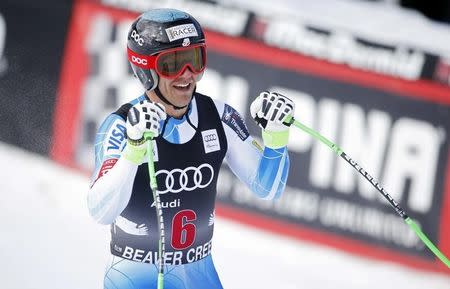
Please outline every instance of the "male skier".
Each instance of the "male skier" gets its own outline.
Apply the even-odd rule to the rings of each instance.
[[[111,260],[105,273],[104,289],[131,289],[156,288],[159,234],[154,200],[150,186],[147,160],[149,152],[153,156],[164,221],[166,243],[164,289],[213,289],[222,287],[211,257],[211,241],[213,234],[217,176],[224,157],[232,172],[259,197],[269,200],[279,197],[284,190],[289,170],[289,160],[287,146],[289,127],[281,122],[294,113],[294,102],[278,93],[263,92],[251,103],[250,110],[252,116],[262,128],[263,150],[251,137],[243,120],[237,111],[230,106],[195,91],[196,84],[201,78],[206,66],[206,51],[205,36],[199,23],[188,13],[172,9],[155,9],[142,14],[132,24],[128,34],[127,46],[128,58],[135,75],[143,85],[146,92],[109,115],[100,127],[95,142],[95,162],[96,166],[88,196],[88,205],[91,216],[100,224],[111,224]],[[145,132],[150,132],[155,136],[153,153],[147,151]]]

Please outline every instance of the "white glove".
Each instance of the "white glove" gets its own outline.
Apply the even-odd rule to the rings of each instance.
[[[140,164],[146,152],[146,141],[144,137],[145,133],[149,132],[153,134],[153,137],[157,137],[159,134],[161,120],[165,120],[167,116],[163,105],[147,101],[141,101],[140,103],[133,106],[128,112],[126,124],[127,138],[127,145],[123,153],[123,156],[130,161],[138,165]]]
[[[128,142],[133,145],[137,146],[142,145],[145,141],[144,137],[144,133],[149,132],[153,133],[153,137],[157,137],[159,135],[160,125],[160,120],[165,120],[167,116],[165,110],[164,106],[158,103],[147,101],[141,101],[140,103],[135,105],[131,107],[128,113],[127,118],[126,126]]]
[[[253,101],[250,107],[251,116],[263,130],[262,131],[262,137],[265,146],[274,149],[282,148],[287,145],[289,137],[289,129],[290,123],[288,124],[282,123],[294,115],[295,105],[293,101],[285,96],[277,93],[264,91]]]
[[[260,127],[267,131],[282,131],[287,130],[290,128],[282,122],[289,116],[293,116],[295,109],[295,103],[289,98],[278,93],[264,91],[253,101],[250,107],[251,116],[254,118]]]

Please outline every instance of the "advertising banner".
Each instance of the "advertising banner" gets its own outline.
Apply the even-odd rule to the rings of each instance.
[[[325,28],[303,23],[300,19],[280,16],[269,17],[254,16],[247,31],[246,37],[259,41],[267,45],[334,63],[345,65],[354,69],[374,72],[380,74],[403,79],[412,80],[424,79],[439,82],[448,85],[448,83],[440,80],[433,76],[439,56],[412,47],[407,44],[378,43],[368,40],[362,35],[357,36],[346,30],[329,27]]]
[[[450,89],[419,80],[412,81],[366,72],[359,72],[342,65],[334,64],[267,46],[251,40],[226,36],[207,31],[208,68],[198,86],[198,91],[223,100],[240,112],[246,121],[252,135],[259,136],[261,131],[250,118],[248,109],[251,102],[262,90],[271,90],[286,94],[296,102],[296,118],[339,145],[380,183],[422,227],[425,232],[446,254],[450,255],[450,192],[449,175]],[[286,191],[279,201],[269,202],[258,199],[224,167],[219,178],[219,213],[278,232],[323,243],[368,256],[398,261],[416,267],[438,270],[442,268],[415,235],[379,194],[347,164],[335,156],[327,147],[292,127],[289,145],[291,168]],[[138,15],[87,1],[77,1],[73,10],[60,82],[53,138],[52,157],[60,162],[89,171],[93,165],[93,150],[95,133],[102,120],[122,104],[143,93],[140,85],[132,75],[126,57],[126,36],[131,21]]]
[[[408,93],[399,94],[280,69],[269,68],[264,65],[224,55],[209,53],[214,55],[214,66],[222,75],[243,78],[248,86],[248,101],[241,109],[245,111],[254,95],[264,89],[280,92],[292,98],[296,102],[298,118],[337,143],[368,172],[379,180],[392,196],[421,224],[432,239],[438,240],[439,230],[438,224],[441,217],[446,173],[448,162],[450,124],[449,119],[450,107],[408,97]],[[291,168],[287,191],[278,202],[259,201],[241,182],[231,181],[231,172],[224,173],[219,191],[223,202],[298,224],[351,237],[358,240],[425,258],[433,258],[418,238],[372,186],[326,146],[292,127],[289,146],[291,161]],[[247,117],[247,123],[253,121]]]
[[[293,14],[263,13],[264,9],[258,9],[254,6],[255,12],[251,10],[252,5],[244,5],[246,9],[240,7],[235,3],[224,3],[213,1],[191,0],[158,0],[152,1],[130,0],[91,0],[109,7],[122,9],[139,13],[152,8],[171,7],[176,7],[194,15],[204,27],[212,31],[231,36],[238,36],[252,39],[273,47],[333,63],[344,65],[356,70],[369,71],[388,76],[411,80],[422,79],[450,86],[448,79],[443,77],[441,69],[444,55],[439,55],[433,52],[417,48],[413,41],[400,41],[387,37],[375,40],[356,29],[351,30],[330,25],[332,24],[317,23],[314,17],[307,19],[299,13],[297,17]],[[355,23],[359,26],[369,25],[365,24]],[[398,16],[406,16],[400,12]],[[388,30],[389,24],[384,24]]]

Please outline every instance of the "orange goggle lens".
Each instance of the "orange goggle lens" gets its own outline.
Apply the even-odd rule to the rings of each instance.
[[[206,64],[206,55],[205,50],[203,46],[199,46],[183,49],[183,48],[165,52],[163,52],[157,56],[156,63],[156,71],[161,75],[167,77],[175,77],[179,75],[184,71],[186,67],[190,68],[192,72],[197,74],[202,72],[205,68]]]

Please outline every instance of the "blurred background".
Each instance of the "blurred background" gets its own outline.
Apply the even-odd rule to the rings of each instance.
[[[142,93],[140,85],[133,77],[126,58],[126,36],[130,22],[142,12],[155,7],[171,7],[187,11],[197,18],[207,32],[208,67],[196,90],[225,101],[236,108],[245,118],[251,133],[257,137],[261,134],[250,118],[248,108],[254,97],[264,90],[274,90],[285,94],[296,102],[296,118],[334,141],[378,180],[441,250],[450,257],[450,1],[278,0],[223,0],[219,1],[171,0],[65,0],[51,1],[1,0],[0,5],[0,160],[1,164],[0,213],[0,289],[57,288],[102,288],[103,271],[108,258],[108,227],[97,225],[89,218],[85,200],[93,164],[93,143],[97,128],[106,115]],[[217,213],[213,255],[225,288],[247,289],[254,288],[417,288],[450,289],[450,272],[424,246],[374,189],[326,147],[300,131],[292,129],[289,147],[291,163],[290,177],[283,197],[277,203],[258,200],[232,174],[225,164],[219,179]]]

